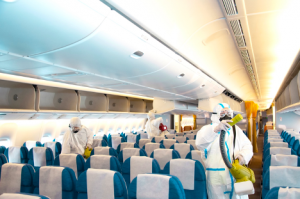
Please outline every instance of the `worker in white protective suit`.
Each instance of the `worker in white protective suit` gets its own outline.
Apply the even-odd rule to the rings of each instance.
[[[77,117],[73,117],[72,119],[71,117],[69,128],[70,126],[70,130],[65,133],[64,136],[62,146],[62,154],[76,153],[77,154],[84,154],[86,148],[88,148],[92,149],[93,137],[93,133],[86,127],[82,125],[80,119]]]
[[[164,122],[163,121],[162,117],[155,119],[155,116],[153,112],[151,111],[149,111],[148,116],[147,114],[148,120],[145,126],[147,134],[148,134],[148,138],[151,139],[156,136],[163,136],[168,133],[167,131],[163,131],[163,133],[159,128],[160,124]]]
[[[232,159],[239,159],[239,163],[242,165],[244,164],[248,164],[253,155],[253,151],[251,143],[240,128],[235,124],[236,128],[235,147],[233,143],[234,137],[233,128],[226,122],[232,122],[233,112],[228,104],[221,103],[214,107],[214,112],[211,117],[212,124],[203,126],[197,134],[196,145],[199,150],[204,152],[203,157],[203,162],[205,163],[207,180],[207,191],[209,199],[244,199],[248,198],[248,195],[239,196],[235,194],[234,188],[234,184],[235,180],[226,166],[222,158],[219,145],[219,139],[221,130],[227,132],[225,139],[225,145],[227,149],[228,159],[231,163],[235,160]]]

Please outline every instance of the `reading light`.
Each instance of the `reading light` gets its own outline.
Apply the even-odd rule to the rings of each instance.
[[[130,55],[132,58],[137,59],[141,58],[144,54],[144,53],[140,51],[137,51]]]
[[[181,78],[184,77],[185,74],[183,73],[179,75],[178,74],[177,78]]]

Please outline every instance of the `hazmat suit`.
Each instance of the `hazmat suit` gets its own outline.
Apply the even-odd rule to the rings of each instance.
[[[93,141],[93,133],[86,127],[82,125],[80,119],[77,117],[75,117],[70,120],[70,130],[65,133],[64,136],[62,146],[62,154],[74,153],[83,155],[87,147],[91,149],[92,147],[91,148]]]
[[[161,129],[160,131],[159,126],[163,121],[162,117],[155,119],[155,116],[153,112],[151,111],[150,111],[147,116],[148,117],[148,121],[147,121],[145,126],[147,134],[148,134],[148,138],[151,139],[156,136],[163,136],[167,133],[168,133],[167,131],[161,132]]]
[[[239,196],[235,194],[234,189],[234,184],[235,180],[226,166],[222,158],[219,145],[220,130],[225,130],[226,134],[225,141],[226,151],[229,161],[233,163],[233,151],[234,153],[234,158],[239,160],[241,164],[248,164],[253,155],[252,144],[240,128],[236,124],[236,139],[234,147],[233,141],[234,135],[232,127],[228,123],[233,116],[232,110],[231,110],[229,105],[224,103],[220,103],[214,108],[214,112],[211,117],[212,124],[208,125],[202,127],[197,134],[196,145],[199,150],[204,152],[203,162],[205,163],[207,180],[207,191],[209,199],[246,199],[249,197],[247,195]],[[225,115],[226,120],[222,120],[224,113],[231,116],[230,117]]]

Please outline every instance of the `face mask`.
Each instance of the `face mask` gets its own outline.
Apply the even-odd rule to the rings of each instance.
[[[73,133],[78,133],[79,130],[74,130]]]
[[[226,115],[225,116],[220,118],[220,121],[225,120],[231,120],[232,118],[230,116]]]

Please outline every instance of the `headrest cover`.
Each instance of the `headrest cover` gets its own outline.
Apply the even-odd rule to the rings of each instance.
[[[112,156],[106,155],[94,155],[90,157],[90,167],[94,169],[105,169],[110,170],[110,160]]]
[[[125,148],[123,151],[123,161],[124,163],[126,159],[133,156],[140,156],[140,149],[134,148]]]
[[[7,163],[2,165],[1,175],[0,188],[0,194],[5,193],[13,193],[20,192],[21,188],[21,175],[24,164]]]
[[[161,199],[168,199],[169,197],[169,181],[171,177],[169,176],[160,175],[156,174],[141,174],[137,176],[137,194],[136,192],[137,197],[135,198],[142,198]]]
[[[171,139],[175,138],[175,135],[174,134],[169,134],[165,136],[169,139]]]
[[[165,138],[161,136],[160,136],[156,136],[154,137],[155,143],[161,143],[159,142]]]
[[[1,195],[0,198],[1,199],[41,199],[41,197],[37,196],[23,194],[11,193],[5,193]]]
[[[134,143],[127,143],[123,142],[125,143],[121,143],[120,150],[121,151],[126,148],[134,148]]]
[[[107,147],[95,147],[94,150],[94,155],[111,155],[109,153],[109,149],[111,148]]]
[[[130,143],[136,143],[136,135],[130,134],[131,135],[127,135],[127,142]]]
[[[97,135],[98,136],[94,136],[94,139],[103,139],[103,136]]]
[[[153,173],[152,172],[152,163],[153,159],[148,157],[142,156],[143,157],[132,156],[130,159],[130,182],[139,174]]]
[[[182,136],[176,136],[175,138],[179,143],[183,143],[187,140],[186,137]]]
[[[205,164],[202,158],[203,156],[203,152],[198,150],[192,150],[191,152],[191,156],[193,160],[197,160],[200,161],[200,162],[205,170]]]
[[[174,175],[174,176],[178,177],[182,184],[184,189],[189,190],[194,190],[195,172],[195,161],[187,159],[172,159],[174,160],[170,160],[170,175]]]
[[[281,166],[270,166],[269,172],[270,178],[270,189],[274,187],[282,187],[280,186],[289,187],[293,187],[300,188],[299,182],[300,176],[300,169],[299,167]],[[284,179],[283,177],[284,175]]]
[[[163,145],[164,145],[166,149],[170,149],[171,146],[176,143],[176,140],[172,139],[167,139],[163,140]]]
[[[21,147],[9,147],[8,151],[8,155],[9,163],[21,163],[21,151],[20,153]]]
[[[283,142],[283,140],[281,139],[274,139],[270,138],[272,139],[268,139],[268,142]]]
[[[151,154],[155,149],[159,149],[160,148],[160,144],[158,143],[147,143],[145,146],[145,150],[149,158]]]
[[[181,157],[181,159],[185,159],[187,154],[191,151],[190,148],[190,144],[180,143],[175,143],[174,145],[174,149],[178,151]]]
[[[278,199],[293,199],[300,198],[300,189],[298,188],[288,188],[290,187],[282,188],[283,187],[279,188],[278,197]]]
[[[291,150],[290,148],[280,147],[270,147],[270,154],[273,155],[278,154],[287,155],[291,155]]]
[[[146,143],[150,143],[152,141],[149,139],[140,139],[139,142],[139,148],[143,148],[143,147]]]
[[[56,142],[46,142],[45,141],[44,146],[50,148],[52,150],[54,158],[56,157]]]
[[[188,134],[184,136],[190,139],[187,141],[192,140],[194,140],[195,136],[194,134]]]
[[[66,168],[62,167],[47,166],[45,167],[41,167],[39,170],[39,194],[47,196],[51,198],[60,199],[62,199],[62,171]]]
[[[29,149],[33,149],[31,148],[36,147],[36,141],[26,141],[26,144],[25,144],[28,150],[29,151],[31,150]]]
[[[288,143],[284,142],[270,142],[270,147],[288,147]]]
[[[160,166],[160,168],[162,171],[167,163],[168,162],[172,159],[172,154],[173,150],[171,149],[155,149],[154,152],[154,156],[153,154],[154,159],[156,159]]]
[[[187,144],[189,144],[193,146],[194,150],[198,150],[197,146],[196,145],[196,140],[187,140]]]
[[[119,137],[113,137],[112,135],[111,139],[112,143],[112,149],[113,147],[116,151],[118,149],[116,148],[120,145],[118,144],[121,144],[121,139],[123,138]]]
[[[297,167],[298,163],[298,156],[294,155],[283,155],[277,154],[279,155],[271,155],[271,164],[269,165],[274,166],[292,166]]]
[[[35,167],[46,166],[46,149],[48,148],[44,147],[33,147],[33,157],[34,165]]]
[[[78,178],[77,163],[76,159],[78,155],[79,154],[60,154],[59,157],[60,166],[66,167],[70,167],[75,173],[76,178]]]
[[[92,148],[99,147],[97,146],[102,146],[102,139],[93,139],[93,140]]]
[[[148,134],[146,133],[142,133],[144,132],[140,133],[140,139],[148,139]],[[143,146],[142,145],[142,147],[143,147]],[[140,148],[141,148],[141,147],[140,146]]]
[[[101,170],[97,169],[88,169],[87,172],[87,192],[88,198],[98,198],[101,196],[100,198],[107,199],[113,199],[115,198],[114,193],[114,176],[116,172],[114,171],[102,169]]]

